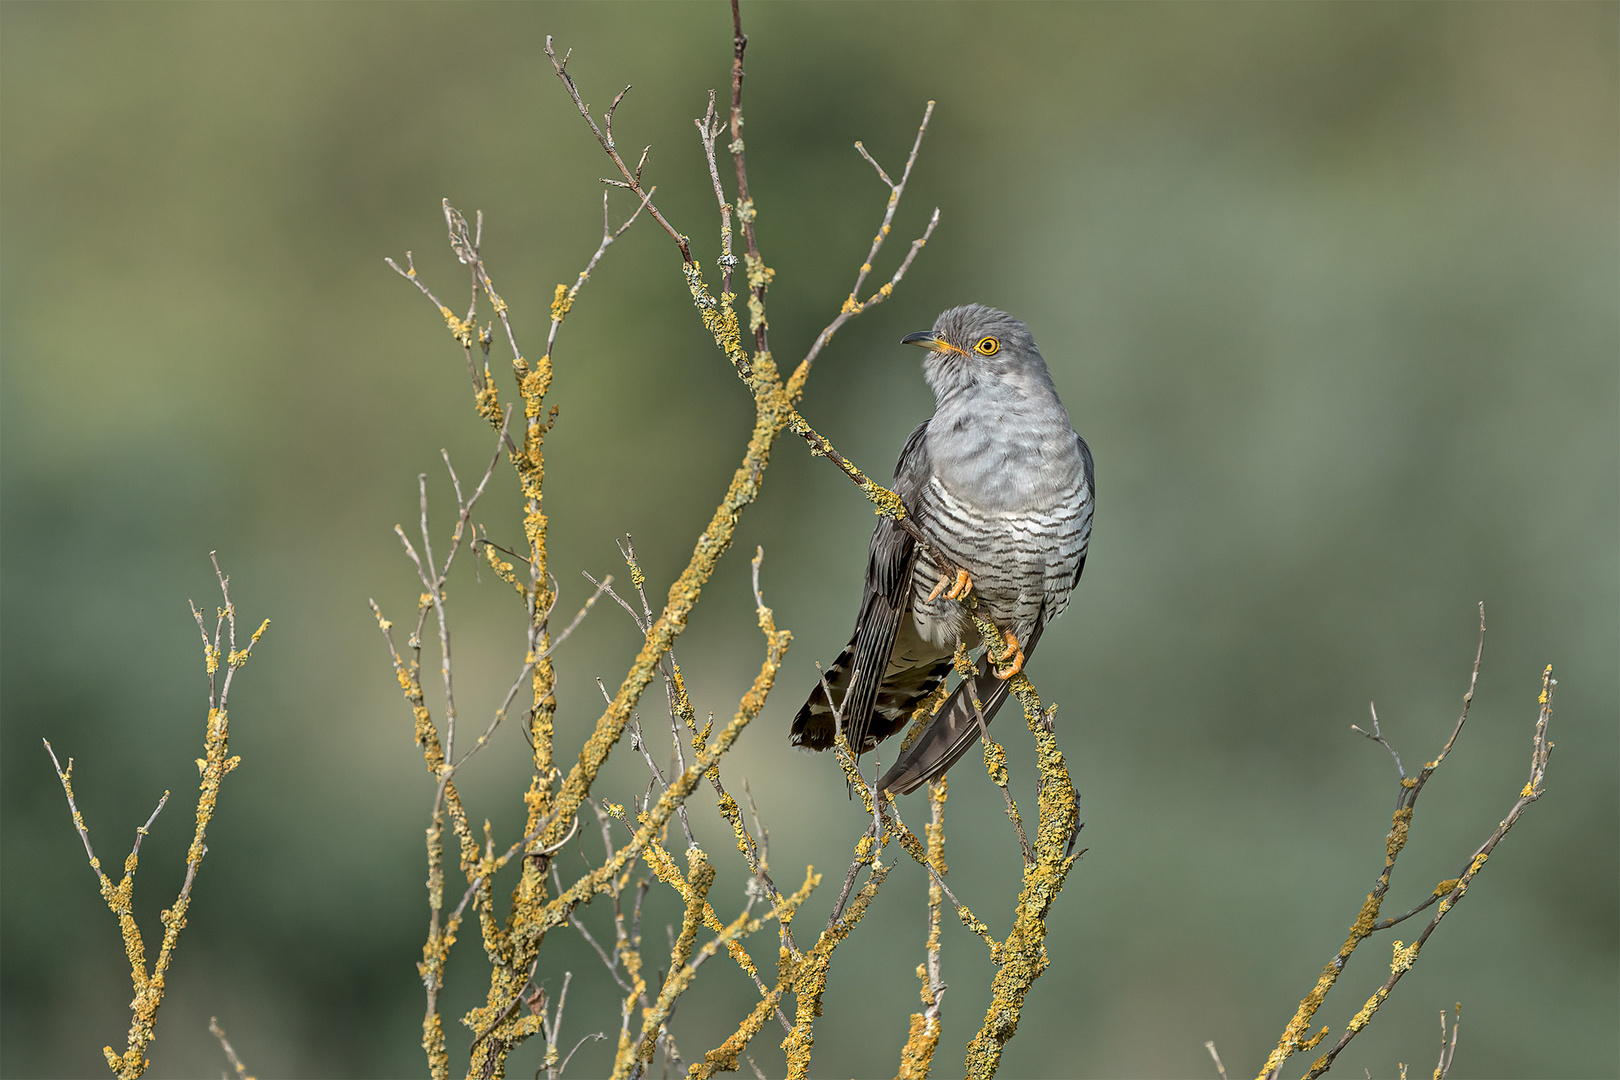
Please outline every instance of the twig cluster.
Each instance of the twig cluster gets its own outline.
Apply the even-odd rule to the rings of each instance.
[[[548,39],[546,49],[557,76],[619,175],[604,182],[635,197],[635,211],[615,230],[604,207],[603,241],[572,285],[557,285],[545,351],[537,361],[523,356],[507,303],[494,288],[480,253],[482,221],[443,206],[452,249],[471,274],[471,299],[464,316],[449,309],[420,277],[411,257],[395,267],[436,307],[465,353],[476,409],[497,432],[496,455],[468,498],[445,457],[459,505],[445,556],[435,556],[423,476],[417,538],[395,528],[422,587],[412,632],[401,649],[389,620],[373,604],[436,791],[428,830],[429,924],[420,970],[427,995],[422,1038],[434,1076],[449,1076],[448,1050],[439,1005],[448,957],[466,919],[475,918],[492,971],[485,1003],[461,1018],[473,1033],[470,1074],[499,1075],[513,1049],[535,1034],[545,1039],[544,1072],[555,1078],[569,1062],[558,1036],[570,973],[553,1003],[536,983],[541,947],[550,930],[570,926],[590,945],[622,995],[613,1076],[641,1076],[656,1058],[697,1078],[739,1068],[749,1043],[773,1016],[783,1029],[789,1076],[806,1077],[832,953],[859,924],[889,872],[881,852],[894,840],[930,874],[929,930],[921,972],[924,1008],[914,1018],[901,1058],[905,1076],[926,1076],[938,1038],[945,985],[940,966],[940,908],[946,896],[1000,965],[994,1002],[968,1060],[973,1076],[993,1075],[1029,987],[1044,965],[1044,918],[1073,859],[1075,795],[1032,686],[1020,678],[1017,690],[1038,742],[1042,816],[1034,845],[1025,837],[1025,889],[1007,940],[1000,940],[944,886],[944,783],[931,788],[926,847],[843,755],[869,816],[827,927],[808,946],[796,941],[792,918],[821,878],[808,869],[798,890],[786,894],[771,877],[768,836],[748,791],[749,820],[722,778],[721,758],[764,706],[789,643],[760,592],[761,550],[753,559],[753,584],[766,657],[728,724],[699,720],[673,649],[703,588],[732,542],[739,517],[757,497],[772,446],[790,429],[854,480],[878,509],[917,534],[898,498],[844,458],[796,411],[810,368],[840,327],[890,297],[938,222],[938,209],[889,279],[863,299],[860,295],[887,238],[933,112],[930,101],[898,181],[856,144],[889,191],[882,221],[850,294],[789,376],[783,378],[769,350],[766,296],[774,274],[760,253],[742,135],[745,35],[734,3],[734,63],[728,116],[718,114],[714,94],[697,125],[720,218],[720,291],[709,290],[689,239],[656,207],[644,149],[633,166],[618,150],[612,123],[628,87],[597,117]],[[551,617],[558,590],[547,568],[543,442],[557,415],[546,399],[559,329],[607,246],[644,211],[672,237],[700,320],[753,397],[756,418],[742,462],[660,610],[653,609],[630,538],[621,543],[634,594],[586,574],[595,591],[567,628],[553,637]],[[528,616],[527,651],[510,691],[475,743],[457,755],[457,719],[445,583],[466,536],[496,574],[520,595]],[[628,613],[643,636],[642,649],[617,689],[601,685],[606,706],[571,763],[557,755],[553,652],[604,593]],[[453,776],[509,714],[521,726],[533,756],[523,837],[498,850],[489,824],[476,833]],[[676,1044],[669,1021],[703,964],[723,951],[748,975],[760,995],[755,1006],[720,1045],[688,1061]],[[706,780],[747,868],[749,885],[742,911],[725,921],[710,900],[718,868],[695,839],[688,818],[690,796]],[[515,551],[496,545],[473,520],[474,508],[503,456],[514,468],[524,506],[524,544]],[[647,791],[623,805],[593,795],[601,767],[626,734],[649,768]],[[655,974],[642,934],[644,902],[656,882],[673,889],[685,910],[678,929],[672,927],[667,964]],[[649,747],[637,706],[656,677],[664,683],[673,747],[669,774]],[[602,837],[601,859],[570,883],[552,857],[577,834],[588,805]],[[436,630],[443,707],[430,711],[422,680],[422,650],[430,614]],[[496,320],[511,351],[517,400],[505,405],[490,368]],[[770,921],[778,927],[775,979],[761,973],[744,942]],[[600,895],[612,906],[612,941],[594,936],[576,909]],[[447,822],[466,890],[452,909],[445,903]],[[515,861],[521,868],[502,912],[496,909],[494,878]],[[686,843],[684,865],[664,844],[676,822]],[[733,159],[735,201],[721,176],[720,153]],[[481,304],[494,314],[487,326],[477,324]],[[736,301],[746,289],[746,328]]]
[[[583,1044],[615,1037],[604,1030],[565,1040],[561,1025],[574,972],[564,972],[554,1000],[540,974],[544,939],[566,925],[589,945],[622,995],[612,1076],[641,1078],[655,1063],[697,1079],[739,1069],[751,1042],[773,1018],[783,1028],[788,1077],[807,1077],[834,951],[858,928],[893,868],[883,855],[893,843],[928,874],[927,933],[919,966],[920,1000],[900,1052],[898,1077],[925,1078],[938,1048],[944,996],[941,931],[945,901],[994,962],[992,1001],[966,1053],[966,1076],[991,1078],[1018,1026],[1025,997],[1046,967],[1047,918],[1077,859],[1078,803],[1049,709],[1022,673],[1009,681],[1035,742],[1037,816],[1033,839],[1010,789],[1006,750],[989,736],[982,704],[975,698],[988,777],[1000,789],[1023,859],[1021,888],[1007,933],[1000,938],[946,883],[944,778],[929,785],[929,819],[919,838],[838,735],[835,756],[863,807],[862,830],[825,926],[807,946],[796,939],[792,922],[822,878],[808,866],[799,888],[785,893],[771,873],[769,836],[745,781],[748,818],[722,778],[722,759],[765,706],[789,644],[760,588],[763,549],[752,560],[753,592],[765,651],[757,674],[727,723],[699,719],[674,649],[706,584],[732,544],[740,517],[757,498],[774,443],[790,430],[857,484],[879,513],[897,521],[949,572],[955,569],[921,534],[899,498],[845,458],[797,411],[812,365],[841,327],[891,296],[939,222],[937,207],[887,282],[861,297],[891,229],[933,113],[930,101],[897,181],[857,142],[889,193],[880,225],[847,298],[785,379],[768,346],[767,293],[775,274],[761,255],[742,139],[745,37],[734,0],[730,112],[720,116],[714,93],[696,124],[718,208],[721,289],[711,292],[690,242],[653,203],[656,187],[643,183],[650,147],[631,168],[615,146],[612,120],[628,86],[597,121],[548,37],[545,51],[566,91],[619,174],[603,182],[633,195],[637,204],[616,228],[604,192],[602,240],[572,283],[556,285],[543,353],[531,360],[481,256],[482,220],[442,204],[451,250],[470,273],[465,316],[438,300],[406,252],[405,267],[386,260],[435,306],[464,353],[476,411],[495,431],[494,453],[470,493],[442,450],[457,509],[447,542],[436,552],[425,475],[420,475],[416,536],[394,529],[422,587],[403,647],[378,604],[372,605],[435,789],[426,834],[429,919],[419,970],[425,993],[422,1043],[435,1079],[451,1074],[440,1004],[450,952],[471,918],[491,972],[484,1001],[459,1018],[470,1033],[469,1076],[504,1076],[512,1052],[535,1035],[545,1042],[539,1073],[558,1080]],[[645,212],[671,236],[698,316],[755,401],[754,427],[728,489],[656,613],[630,537],[620,543],[636,604],[605,575],[566,625],[552,629],[559,588],[548,568],[544,444],[558,417],[547,400],[560,328],[607,249]],[[1362,941],[1432,908],[1434,913],[1410,945],[1394,940],[1389,975],[1305,1076],[1317,1078],[1372,1019],[1521,814],[1544,794],[1554,677],[1545,668],[1527,781],[1509,812],[1457,873],[1400,916],[1379,917],[1421,791],[1463,732],[1477,681],[1486,626],[1480,606],[1480,643],[1461,714],[1437,756],[1410,775],[1372,713],[1371,730],[1354,729],[1389,750],[1400,778],[1384,864],[1345,941],[1299,1006],[1259,1076],[1275,1079],[1289,1059],[1324,1042],[1328,1028],[1306,1037],[1315,1015]],[[179,897],[159,915],[165,931],[150,967],[131,903],[141,843],[168,802],[167,791],[140,829],[116,884],[101,868],[73,790],[72,771],[45,741],[100,892],[119,923],[135,989],[126,1050],[103,1049],[110,1068],[122,1078],[142,1075],[173,952],[186,917],[222,780],[240,761],[228,753],[228,697],[236,669],[246,663],[268,620],[238,649],[234,604],[215,560],[223,600],[212,634],[194,606],[210,688],[195,830]],[[520,597],[525,613],[525,655],[506,693],[476,738],[460,749],[447,580],[464,545]],[[642,633],[642,648],[615,691],[598,681],[606,706],[575,754],[558,754],[555,655],[604,594],[621,606]],[[498,850],[490,821],[475,829],[455,775],[512,718],[532,754],[522,836]],[[759,998],[730,1034],[700,1057],[683,1055],[670,1024],[702,967],[722,952],[750,978]],[[723,919],[711,898],[720,871],[691,830],[690,799],[706,780],[749,875],[742,910]],[[493,542],[473,515],[504,460],[512,468],[523,513],[523,542],[510,548]],[[605,762],[627,733],[650,773],[646,791],[617,804],[595,792]],[[668,887],[682,904],[664,964],[643,939],[644,904],[656,884]],[[651,750],[637,707],[655,678],[663,682],[673,744],[668,773]],[[595,820],[602,856],[569,881],[554,858]],[[490,367],[497,322],[510,352],[515,391],[503,396]],[[437,649],[439,712],[427,704],[422,654],[431,616]],[[764,973],[745,943],[774,922],[778,952],[774,977]],[[601,896],[612,909],[612,941],[598,940],[577,910]],[[1460,1004],[1451,1025],[1443,1012],[1436,1080],[1448,1076],[1457,1050]],[[994,661],[1002,662],[999,630],[981,616],[972,592],[962,599]],[[248,1072],[216,1021],[209,1026],[239,1077]],[[735,172],[731,201],[719,167],[722,135]],[[514,863],[518,872],[499,906],[494,879]],[[945,699],[942,691],[918,711],[913,736]],[[668,846],[672,822],[685,839],[684,866]],[[966,648],[957,650],[956,667],[970,682],[975,672]],[[1222,1079],[1227,1073],[1212,1041],[1206,1046]],[[746,291],[747,337],[736,306]],[[823,679],[840,731],[843,717]]]
[[[1371,935],[1391,928],[1434,906],[1436,911],[1411,944],[1393,940],[1389,976],[1349,1021],[1339,1039],[1311,1065],[1305,1076],[1310,1080],[1327,1072],[1343,1049],[1368,1025],[1400,980],[1418,961],[1419,953],[1443,918],[1459,903],[1492,852],[1528,807],[1544,795],[1546,770],[1553,745],[1548,733],[1555,682],[1550,664],[1543,671],[1538,715],[1533,734],[1528,779],[1508,813],[1482,844],[1468,858],[1457,876],[1439,881],[1426,898],[1401,915],[1379,919],[1397,859],[1407,842],[1417,799],[1428,780],[1452,750],[1465,725],[1477,683],[1485,636],[1484,604],[1479,605],[1479,641],[1462,709],[1451,733],[1437,755],[1414,774],[1407,774],[1399,755],[1383,735],[1374,708],[1370,731],[1353,724],[1351,729],[1384,747],[1391,754],[1399,779],[1383,867],[1349,931],[1347,938],[1320,974],[1314,987],[1302,1000],[1260,1073],[1259,1080],[1278,1077],[1291,1056],[1314,1049],[1329,1034],[1326,1026],[1307,1037],[1314,1016],[1359,946]],[[1442,1014],[1442,1052],[1434,1076],[1444,1077],[1455,1053],[1457,1029],[1453,1024],[1448,1050]]]
[[[237,767],[241,758],[229,754],[228,698],[235,672],[249,660],[252,650],[270,623],[266,619],[239,650],[237,643],[236,612],[229,593],[229,579],[221,571],[214,553],[210,553],[223,599],[211,637],[202,613],[192,604],[192,612],[202,639],[205,672],[208,679],[208,708],[205,735],[205,756],[196,760],[200,776],[194,834],[187,853],[186,874],[176,902],[159,913],[163,932],[156,961],[147,966],[145,941],[133,913],[134,876],[142,843],[171,796],[166,790],[146,823],[137,829],[134,844],[124,863],[123,877],[116,883],[106,874],[92,848],[88,828],[76,804],[72,783],[73,757],[63,768],[48,740],[43,741],[65,793],[75,825],[103,897],[119,923],[133,984],[132,1017],[124,1053],[116,1054],[110,1045],[102,1049],[110,1069],[121,1078],[140,1077],[149,1064],[145,1051],[155,1037],[156,1016],[163,999],[166,975],[187,914],[196,877],[207,851],[205,834],[214,814],[223,778]]]

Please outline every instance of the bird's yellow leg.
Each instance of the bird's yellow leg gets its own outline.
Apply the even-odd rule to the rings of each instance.
[[[1000,680],[1005,681],[1020,673],[1025,663],[1025,655],[1013,632],[1009,629],[1003,628],[1004,645],[1006,650],[1001,661],[997,661],[992,656],[992,673]],[[1008,665],[1004,668],[995,665],[1003,661]]]

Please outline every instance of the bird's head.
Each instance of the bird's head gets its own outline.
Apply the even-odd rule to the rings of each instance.
[[[996,383],[1012,387],[1041,385],[1050,389],[1051,384],[1046,365],[1026,324],[1001,311],[977,303],[946,310],[938,317],[932,329],[907,335],[901,343],[926,347],[930,352],[923,362],[927,379],[941,400],[984,383]]]

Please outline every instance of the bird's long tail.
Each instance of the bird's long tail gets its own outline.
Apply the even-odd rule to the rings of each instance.
[[[837,732],[837,722],[828,694],[843,707],[849,692],[855,644],[853,639],[840,653],[832,665],[825,670],[825,686],[819,681],[793,720],[790,735],[790,744],[818,751],[829,749],[834,743]]]
[[[862,754],[906,726],[916,708],[933,693],[952,671],[949,656],[935,660],[924,659],[908,667],[890,667],[877,685],[851,686],[857,673],[861,684],[866,684],[867,674],[851,671],[856,643],[852,641],[825,672],[826,686],[818,682],[792,723],[790,744],[817,751],[830,749],[837,733],[836,717],[828,698],[828,691],[839,704],[847,736]],[[862,716],[862,700],[869,701]]]
[[[878,787],[892,795],[907,794],[944,774],[980,737],[979,717],[972,698],[976,695],[982,707],[985,725],[991,721],[1008,696],[1010,680],[997,679],[991,672],[989,657],[979,659],[975,677],[958,685],[922,734],[881,778]],[[1023,646],[1026,657],[1032,654],[1043,628],[1038,621]]]

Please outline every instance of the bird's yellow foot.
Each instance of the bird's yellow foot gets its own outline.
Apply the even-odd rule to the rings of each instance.
[[[1007,680],[1020,673],[1025,663],[1025,655],[1011,629],[1002,628],[1006,652],[1003,657],[1007,665],[1005,668],[996,666],[997,662],[992,657],[992,673],[1000,680]]]

